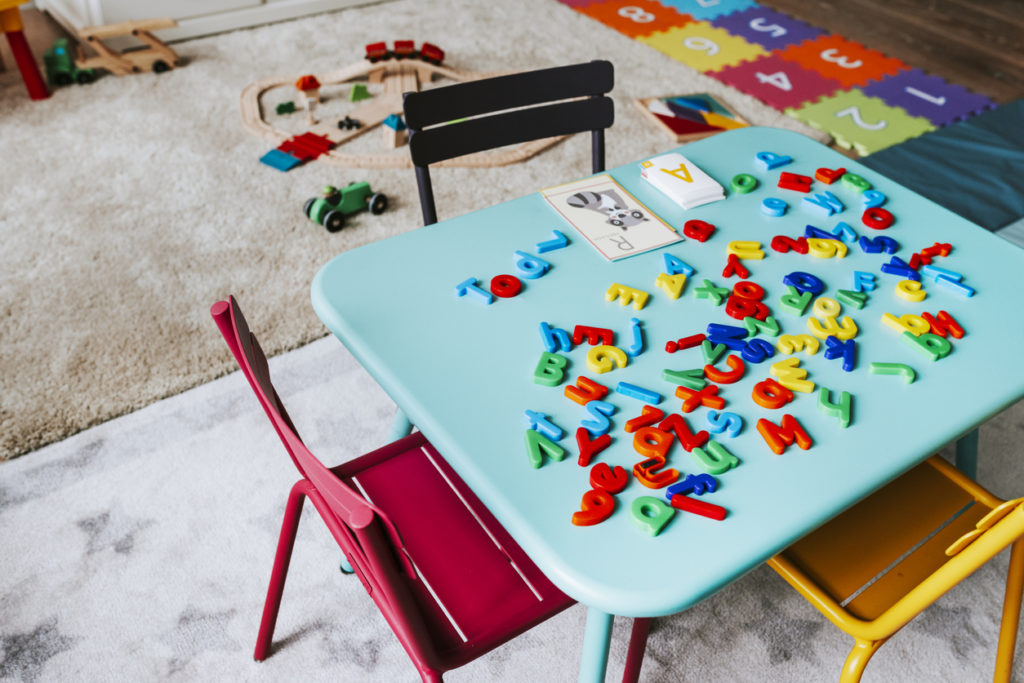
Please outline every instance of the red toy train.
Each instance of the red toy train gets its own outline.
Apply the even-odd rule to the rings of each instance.
[[[395,40],[393,50],[388,50],[386,42],[371,43],[366,45],[366,59],[372,63],[393,58],[398,59],[419,59],[439,66],[444,61],[445,53],[439,47],[427,42],[423,42],[421,47],[417,52],[414,41],[408,40]]]

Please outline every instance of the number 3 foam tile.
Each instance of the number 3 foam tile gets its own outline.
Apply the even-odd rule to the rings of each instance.
[[[900,107],[912,115],[926,118],[937,126],[943,126],[959,119],[964,119],[995,107],[996,103],[983,95],[972,93],[962,86],[951,84],[940,77],[926,74],[919,69],[908,70],[871,84],[862,89],[866,95],[879,98],[892,106]]]
[[[866,48],[858,43],[847,40],[837,35],[829,35],[786,48],[778,53],[783,59],[798,63],[827,77],[837,80],[846,88],[863,85],[908,68],[906,64],[895,58],[890,58],[879,52]]]
[[[825,97],[817,102],[809,103],[798,109],[788,109],[786,113],[832,135],[838,144],[847,149],[854,148],[860,155],[866,155],[935,129],[926,119],[911,116],[901,109],[889,106],[877,98],[866,97],[858,88]]]
[[[689,14],[699,20],[710,20],[724,15],[758,6],[754,0],[661,0],[662,4],[676,8],[680,12]]]
[[[701,72],[713,71],[767,54],[765,50],[758,45],[754,45],[739,37],[733,36],[723,29],[716,28],[705,22],[697,21],[680,28],[674,28],[637,39],[638,40]]]
[[[665,6],[653,0],[609,0],[580,7],[578,11],[589,16],[626,35],[635,38],[671,28],[684,26],[695,21],[692,17],[682,14],[673,8]]]
[[[797,107],[805,103],[833,93],[840,89],[839,82],[822,76],[795,63],[786,61],[773,54],[745,62],[735,66],[729,66],[708,75],[743,92],[753,96],[780,111]]]
[[[819,37],[824,34],[823,30],[766,7],[760,6],[716,18],[711,23],[751,42],[760,45],[768,50],[780,49]]]

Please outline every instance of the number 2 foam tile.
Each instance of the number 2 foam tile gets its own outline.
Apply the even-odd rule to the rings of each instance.
[[[847,149],[853,148],[861,155],[866,155],[935,129],[927,119],[911,116],[901,109],[887,105],[881,99],[868,97],[857,88],[827,96],[816,102],[809,103],[797,109],[788,109],[785,113],[832,135],[839,145]]]
[[[775,55],[768,55],[707,74],[720,81],[754,97],[780,111],[798,107],[803,104],[834,93],[841,88],[839,82],[822,76],[795,63],[784,60]]]
[[[660,0],[663,5],[673,7],[682,13],[688,14],[699,20],[707,21],[724,15],[758,6],[754,0]]]
[[[942,126],[980,113],[995,107],[996,103],[983,95],[972,93],[962,86],[951,84],[940,77],[926,74],[922,70],[915,68],[883,79],[862,89],[866,95],[879,98],[892,106],[900,107],[912,115],[926,118],[937,126]]]
[[[692,17],[682,14],[673,8],[665,6],[653,0],[609,0],[581,7],[577,10],[628,36],[635,38],[671,28],[684,26],[695,21]]]
[[[827,77],[837,80],[846,88],[865,85],[870,82],[909,68],[906,64],[896,58],[892,58],[837,35],[826,35],[782,50],[778,54],[784,59],[798,63]]]
[[[742,38],[731,35],[723,29],[716,28],[703,21],[697,21],[680,28],[675,28],[638,38],[638,40],[701,72],[713,71],[767,54],[760,46],[751,44]]]
[[[742,37],[749,42],[760,45],[768,50],[783,49],[788,46],[798,44],[818,37],[824,34],[824,30],[763,6],[758,6],[716,18],[711,23],[716,26],[725,29],[734,35]]]

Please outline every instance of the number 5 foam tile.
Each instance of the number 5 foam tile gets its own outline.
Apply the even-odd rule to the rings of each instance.
[[[699,20],[710,20],[724,15],[758,6],[754,0],[661,0],[662,5],[673,7],[682,13],[688,14]]]
[[[760,6],[716,18],[711,23],[716,26],[725,29],[734,35],[742,37],[749,42],[760,45],[767,50],[775,50],[816,38],[824,34],[823,30],[766,7]]]
[[[829,35],[786,48],[777,54],[784,59],[798,63],[827,77],[839,81],[844,88],[864,85],[870,82],[909,68],[899,59],[887,57],[879,52],[866,48],[858,43],[847,40],[837,35]]]
[[[798,109],[787,109],[786,113],[832,135],[839,145],[847,149],[854,148],[860,155],[866,155],[935,129],[925,118],[911,116],[901,109],[887,105],[882,100],[867,96],[857,88],[825,97],[817,102],[809,103]]]
[[[742,38],[730,35],[727,31],[714,27],[704,21],[697,21],[680,28],[674,28],[639,38],[638,40],[701,72],[712,71],[768,54],[760,46],[751,44]]]
[[[841,88],[839,82],[822,76],[795,63],[784,60],[774,55],[769,55],[719,70],[708,75],[747,94],[751,95],[779,111],[798,107],[806,102],[817,100],[823,96],[832,94]]]
[[[972,93],[962,86],[951,84],[940,77],[926,74],[917,68],[885,78],[862,89],[867,96],[878,97],[890,105],[900,107],[912,115],[926,118],[937,126],[942,126],[995,107],[996,103],[983,95]]]
[[[692,17],[679,13],[676,9],[665,6],[653,0],[609,0],[579,8],[578,11],[589,16],[626,35],[635,38],[671,28],[684,26],[695,21]]]

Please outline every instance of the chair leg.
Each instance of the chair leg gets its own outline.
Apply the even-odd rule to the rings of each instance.
[[[637,683],[642,665],[651,622],[651,618],[634,618],[622,681],[626,683]]]
[[[840,683],[858,683],[870,659],[887,640],[888,638],[876,641],[871,641],[856,639],[856,643],[845,661],[840,678]]]
[[[1012,547],[1007,579],[994,676],[994,681],[1000,682],[1009,681],[1011,676],[1021,607],[1022,592],[1024,592],[1024,539],[1015,541]]]
[[[304,501],[310,484],[303,478],[292,487],[287,503],[271,576],[256,644],[254,655],[255,661],[262,661],[268,656],[284,587],[298,525]]]

